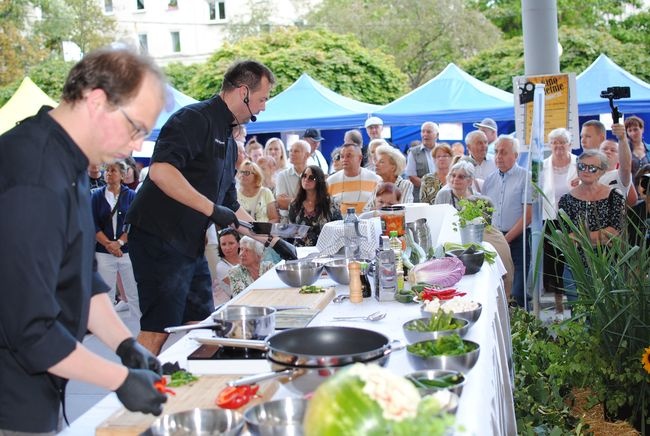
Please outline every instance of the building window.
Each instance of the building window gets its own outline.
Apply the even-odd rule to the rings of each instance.
[[[139,45],[139,50],[141,54],[148,54],[148,39],[147,34],[140,34],[138,35]]]
[[[113,1],[111,0],[104,0],[104,9],[105,13],[113,13]]]
[[[172,52],[177,53],[181,52],[180,32],[176,31],[177,32],[171,32],[172,46]]]
[[[210,0],[208,4],[209,4],[209,20],[225,20],[226,16],[225,1]]]
[[[136,9],[140,11],[140,10],[144,10],[145,8],[144,0],[136,0]]]

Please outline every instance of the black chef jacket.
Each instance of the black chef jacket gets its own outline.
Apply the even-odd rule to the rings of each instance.
[[[107,291],[108,287],[97,274],[94,262],[95,232],[92,217],[87,171],[88,160],[71,138],[48,114],[49,108],[43,107],[36,116],[28,119],[0,137],[0,239],[4,253],[0,266],[0,429],[27,432],[47,432],[55,430],[58,422],[60,394],[65,381],[47,373],[47,369],[68,356],[83,337],[87,329],[90,299],[93,294]]]
[[[156,143],[152,157],[152,162],[166,162],[176,167],[194,188],[216,204],[223,205],[235,211],[239,208],[235,183],[237,148],[227,140],[231,136],[234,117],[220,96],[216,96],[210,99],[187,106],[174,113],[163,127]],[[126,221],[149,233],[159,236],[180,252],[193,258],[203,255],[206,231],[210,221],[205,215],[170,198],[147,177],[128,211]]]

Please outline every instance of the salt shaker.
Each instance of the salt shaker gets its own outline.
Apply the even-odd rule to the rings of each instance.
[[[361,271],[361,267],[359,262],[353,261],[348,263],[348,269],[350,281],[349,285],[350,293],[350,301],[353,303],[361,303],[363,300],[361,279],[360,277]]]

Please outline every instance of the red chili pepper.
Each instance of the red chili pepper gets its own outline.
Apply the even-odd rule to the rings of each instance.
[[[154,387],[161,393],[167,393],[172,395],[176,395],[175,391],[166,387],[167,381],[168,380],[164,377],[159,380],[155,382],[154,383]]]
[[[245,385],[236,387],[228,386],[220,392],[215,402],[217,406],[226,409],[237,409],[245,405],[255,396],[259,389],[259,385]]]

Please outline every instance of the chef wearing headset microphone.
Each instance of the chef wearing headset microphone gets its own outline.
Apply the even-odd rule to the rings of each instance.
[[[220,92],[210,99],[180,108],[164,125],[155,146],[149,173],[128,212],[126,221],[129,226],[130,253],[138,289],[142,316],[138,341],[154,354],[159,354],[168,336],[163,328],[206,319],[213,311],[210,274],[204,254],[206,228],[213,223],[219,228],[231,226],[271,247],[285,260],[296,259],[295,247],[281,239],[251,234],[249,230],[239,223],[239,219],[250,222],[253,218],[238,204],[234,181],[236,172],[237,148],[232,136],[232,128],[250,121],[256,121],[256,114],[264,110],[275,80],[273,73],[264,65],[255,61],[248,60],[235,63],[225,72]]]

